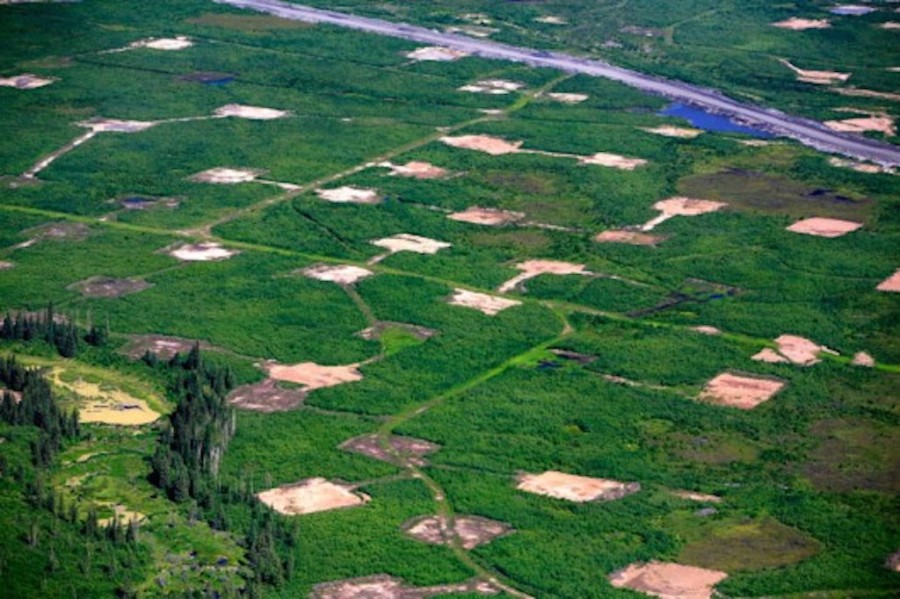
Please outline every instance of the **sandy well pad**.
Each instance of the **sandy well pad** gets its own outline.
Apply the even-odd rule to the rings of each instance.
[[[438,167],[427,162],[417,161],[411,161],[403,165],[396,165],[389,162],[384,162],[377,165],[391,170],[390,175],[414,178],[424,180],[441,178],[447,175],[448,171],[444,168]]]
[[[699,398],[715,404],[749,410],[770,399],[786,385],[783,381],[767,378],[744,376],[728,373],[722,373],[708,382]]]
[[[892,292],[900,292],[900,268],[895,273],[888,278],[882,282],[877,286],[877,290],[881,291]]]
[[[526,473],[519,475],[517,489],[527,492],[580,503],[601,500],[605,501],[616,500],[639,491],[642,486],[638,483],[625,483],[609,479],[595,478],[568,474],[556,471],[547,471],[539,475]]]
[[[460,87],[459,91],[474,93],[482,93],[492,95],[504,95],[525,88],[524,84],[500,79],[493,79],[491,80],[483,80]]]
[[[272,363],[265,365],[269,375],[272,379],[303,385],[309,391],[362,380],[363,376],[358,369],[358,364],[352,364],[340,366],[325,366],[310,362],[306,362],[293,365],[284,365]]]
[[[833,120],[825,121],[824,124],[831,129],[839,132],[860,133],[868,131],[874,131],[882,133],[887,136],[895,136],[897,132],[896,126],[894,120],[890,116],[884,115],[871,115],[871,116],[839,120]]]
[[[550,92],[541,95],[555,101],[565,104],[575,104],[583,102],[589,99],[589,95],[580,93]]]
[[[452,530],[446,517],[440,516],[423,516],[412,520],[403,525],[404,532],[417,540],[434,545],[450,545],[454,537],[458,538],[462,547],[467,550],[489,543],[496,538],[510,533],[513,529],[507,524],[501,522],[477,516],[470,516],[456,515],[454,519]]]
[[[602,152],[589,156],[579,157],[579,161],[583,164],[588,165],[596,165],[630,171],[644,165],[649,164],[647,160],[636,158],[629,158],[615,154],[609,153]]]
[[[305,389],[281,389],[273,379],[267,379],[258,383],[237,387],[228,396],[228,402],[242,409],[267,413],[291,410],[302,404],[306,397],[307,393]]]
[[[464,583],[440,585],[425,587],[406,586],[401,580],[385,574],[372,576],[341,580],[317,584],[310,595],[311,599],[425,599],[431,597],[463,593],[474,593],[488,595],[496,595],[499,591],[488,583],[474,579]]]
[[[212,183],[217,184],[234,184],[252,182],[263,173],[255,169],[236,169],[224,167],[216,167],[194,175],[190,179],[196,182]]]
[[[564,275],[590,275],[591,273],[587,271],[585,265],[551,260],[530,260],[515,265],[522,273],[508,280],[498,287],[498,292],[502,293],[506,293],[518,287],[525,281],[543,274]]]
[[[847,81],[851,75],[850,73],[844,73],[829,71],[807,70],[798,68],[788,61],[784,60],[779,60],[782,64],[792,70],[796,74],[797,80],[818,85],[830,85]]]
[[[258,499],[266,505],[278,512],[287,515],[301,515],[324,511],[357,506],[367,503],[370,499],[366,494],[354,492],[351,486],[331,482],[323,478],[310,478],[291,485],[287,485],[261,492],[257,494]]]
[[[682,490],[673,491],[673,495],[682,499],[699,502],[708,503],[719,503],[723,502],[721,497],[714,495]]]
[[[156,125],[158,123],[151,121],[143,121],[112,119],[102,118],[98,117],[85,121],[79,122],[78,125],[82,127],[91,129],[95,132],[108,132],[131,133],[143,131]]]
[[[900,29],[900,22],[886,22],[879,25],[880,29],[892,30],[896,30]]]
[[[0,87],[8,87],[27,90],[43,87],[49,85],[58,79],[51,77],[41,77],[31,74],[22,74],[6,78],[0,78]]]
[[[608,576],[610,583],[616,588],[626,588],[664,599],[710,599],[713,595],[715,585],[728,577],[727,573],[708,569],[671,563],[652,562],[645,564],[635,563]]]
[[[371,242],[374,245],[388,250],[393,253],[405,251],[422,254],[435,254],[439,251],[451,247],[451,243],[436,240],[416,235],[403,233],[395,235],[391,237],[375,240]]]
[[[830,351],[825,347],[820,345],[808,339],[794,335],[781,335],[775,341],[778,346],[778,353],[788,359],[791,363],[804,366],[812,365],[820,361],[818,357],[819,353],[825,351]]]
[[[469,56],[469,52],[438,46],[432,46],[419,48],[406,54],[407,58],[419,61],[432,61],[443,62],[454,61],[464,57]]]
[[[561,17],[550,15],[538,17],[532,20],[539,23],[557,25],[564,25],[568,23],[568,21]]]
[[[850,221],[828,218],[814,217],[795,222],[786,229],[792,232],[829,238],[836,238],[857,230],[863,226],[862,224]]]
[[[364,188],[359,188],[351,186],[344,186],[339,188],[329,189],[317,189],[315,192],[320,198],[330,202],[338,203],[377,204],[380,200],[379,194],[376,190]]]
[[[263,107],[235,104],[227,104],[215,110],[216,115],[222,117],[233,117],[254,120],[271,120],[285,117],[291,114],[287,111]]]
[[[654,246],[664,241],[665,237],[635,231],[623,230],[607,230],[595,236],[594,240],[601,243],[619,243],[631,245],[646,246]]]
[[[751,357],[752,360],[770,363],[790,363],[790,361],[775,350],[769,348],[765,348]]]
[[[120,297],[142,291],[152,287],[152,284],[140,279],[119,279],[99,276],[95,276],[72,284],[66,288],[80,292],[84,297],[101,298],[113,298]]]
[[[526,214],[519,212],[514,212],[491,208],[482,208],[473,206],[461,212],[452,213],[448,217],[449,219],[461,222],[491,226],[500,226],[516,222],[524,218]]]
[[[379,436],[375,434],[371,434],[352,438],[341,444],[339,449],[359,454],[381,461],[400,466],[407,464],[418,466],[427,466],[425,456],[437,452],[441,446],[425,440],[402,436],[392,435],[387,438],[387,448],[383,445]]]
[[[831,22],[827,19],[809,19],[793,17],[782,21],[772,23],[772,26],[785,29],[794,30],[821,29],[831,28]]]
[[[726,203],[683,197],[675,197],[660,201],[654,204],[653,208],[661,212],[661,214],[640,227],[641,231],[649,231],[653,229],[658,225],[675,216],[686,216],[690,217],[718,211],[728,205]]]
[[[133,49],[146,48],[157,50],[172,51],[176,51],[185,49],[194,45],[190,39],[184,36],[178,36],[173,38],[152,38],[144,40],[140,40],[132,43],[129,47]]]
[[[493,316],[504,310],[521,304],[521,302],[504,298],[456,288],[447,303],[477,310],[488,316]]]
[[[304,275],[317,280],[337,283],[343,285],[348,285],[353,284],[364,278],[374,275],[372,271],[364,268],[351,265],[340,265],[318,264],[299,271]]]
[[[138,426],[155,422],[161,415],[150,409],[146,402],[115,388],[109,388],[79,379],[73,382],[64,381],[62,377],[63,369],[53,368],[51,380],[54,386],[61,388],[73,393],[79,397],[79,420],[83,423],[98,423],[129,426]]]
[[[868,367],[875,367],[875,359],[869,354],[865,352],[857,352],[854,356],[852,360],[852,364],[857,366]]]
[[[523,142],[519,141],[510,142],[501,138],[485,135],[465,135],[456,137],[450,136],[440,138],[441,142],[452,147],[474,150],[479,151],[495,156],[519,152]]]
[[[699,325],[691,328],[692,330],[705,335],[716,336],[721,334],[723,332],[721,330],[715,327],[707,325]]]
[[[697,137],[703,133],[703,131],[698,129],[668,125],[663,125],[653,128],[643,128],[642,130],[650,133],[667,137],[687,139],[692,139]]]
[[[221,246],[220,244],[212,242],[206,242],[198,244],[183,244],[167,253],[173,257],[182,261],[219,261],[229,259],[240,252],[236,250],[230,250]]]

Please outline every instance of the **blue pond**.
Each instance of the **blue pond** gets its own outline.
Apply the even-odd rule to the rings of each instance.
[[[834,14],[845,16],[858,16],[868,14],[875,11],[875,9],[871,7],[854,5],[844,5],[832,7],[829,11]]]
[[[710,113],[699,108],[678,103],[673,103],[666,107],[659,115],[681,118],[687,120],[694,126],[707,131],[744,134],[760,138],[770,138],[774,136],[762,130],[736,123],[727,117]]]

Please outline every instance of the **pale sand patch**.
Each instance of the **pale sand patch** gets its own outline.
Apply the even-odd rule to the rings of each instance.
[[[408,58],[419,61],[436,61],[441,62],[454,61],[469,56],[469,52],[438,46],[432,46],[419,48],[406,54]]]
[[[611,153],[600,152],[593,155],[579,157],[579,161],[583,164],[590,165],[596,165],[630,171],[644,165],[648,164],[648,161],[640,158],[630,158]]]
[[[887,22],[883,23],[879,26],[881,29],[892,30],[896,30],[900,29],[900,22]]]
[[[370,499],[366,494],[354,492],[351,486],[332,482],[320,477],[316,477],[300,481],[291,485],[287,485],[264,491],[257,494],[257,498],[263,503],[281,514],[290,515],[301,515],[324,511],[357,506],[367,503]]]
[[[236,250],[231,250],[223,247],[219,244],[214,242],[206,242],[197,244],[183,244],[167,253],[175,258],[184,261],[197,261],[201,262],[210,261],[217,261],[229,259],[240,252]]]
[[[893,173],[894,169],[887,167],[883,167],[879,165],[855,161],[843,159],[835,157],[831,157],[829,160],[829,165],[840,168],[848,168],[855,171],[868,174]]]
[[[778,346],[778,352],[793,363],[798,365],[809,366],[819,362],[818,356],[820,352],[828,351],[826,347],[820,345],[808,339],[799,336],[791,335],[782,335],[775,339]]]
[[[852,361],[853,365],[865,367],[875,367],[875,359],[869,354],[865,352],[861,351],[855,354]]]
[[[798,221],[788,227],[787,230],[792,232],[830,238],[836,238],[857,230],[863,226],[862,223],[829,218],[814,217]]]
[[[780,354],[772,348],[765,348],[750,358],[754,360],[769,363],[790,363],[790,360]]]
[[[129,510],[121,504],[118,504],[113,507],[114,512],[114,516],[107,518],[98,519],[99,526],[104,527],[110,526],[114,521],[120,525],[127,525],[133,522],[139,524],[147,520],[146,515],[136,511]]]
[[[446,176],[449,172],[445,169],[422,161],[410,161],[403,165],[396,165],[390,162],[381,162],[377,166],[391,169],[390,176],[396,176],[409,177],[419,179],[434,179]]]
[[[550,92],[542,95],[552,100],[566,104],[574,104],[583,102],[589,99],[589,95],[580,93]]]
[[[830,91],[841,94],[841,95],[863,97],[872,97],[894,101],[900,101],[900,94],[894,93],[877,91],[857,88],[849,88],[838,87],[834,88],[830,88]]]
[[[645,564],[635,563],[611,574],[609,580],[613,587],[630,589],[664,599],[711,599],[714,592],[714,586],[728,577],[727,573],[708,569],[671,563],[657,562],[653,561]]]
[[[601,243],[620,243],[632,245],[647,246],[654,246],[666,239],[662,236],[652,235],[635,231],[625,230],[608,230],[595,235],[594,240]]]
[[[516,306],[521,305],[520,301],[513,300],[457,288],[449,299],[448,303],[477,310],[489,316],[493,316],[506,309]]]
[[[564,25],[568,23],[568,21],[561,17],[550,15],[545,16],[537,17],[533,21],[545,24],[560,25]]]
[[[501,138],[485,135],[464,135],[455,137],[449,136],[440,138],[441,142],[452,147],[475,150],[487,153],[491,155],[502,155],[519,152],[523,142],[519,141],[510,142]]]
[[[271,120],[285,117],[289,115],[289,111],[254,106],[235,104],[228,104],[218,108],[214,112],[217,116],[224,117],[234,117],[255,120]]]
[[[653,208],[661,212],[661,214],[640,227],[641,231],[650,231],[663,222],[675,216],[695,216],[718,211],[728,205],[726,203],[683,197],[675,197],[660,201],[654,204]]]
[[[0,271],[12,269],[15,266],[13,262],[5,261],[0,261]]]
[[[473,93],[482,93],[492,95],[504,95],[524,88],[526,86],[522,83],[499,79],[492,79],[488,80],[479,80],[472,84],[467,84],[457,89],[461,91]]]
[[[333,581],[315,585],[310,599],[420,599],[464,593],[487,595],[495,595],[500,592],[493,584],[474,578],[463,583],[439,585],[424,587],[408,586],[401,580],[385,574]]]
[[[185,36],[177,36],[173,38],[151,38],[144,40],[140,40],[132,43],[129,47],[133,49],[146,48],[157,50],[172,51],[177,51],[185,49],[194,45],[194,42]]]
[[[841,132],[858,133],[869,131],[875,131],[880,132],[888,136],[895,136],[897,132],[895,122],[890,116],[884,115],[871,115],[871,116],[847,119],[843,120],[833,120],[825,121],[824,124],[833,130]]]
[[[193,175],[190,180],[197,182],[220,184],[234,184],[251,182],[261,175],[262,171],[255,169],[239,169],[223,167],[216,167]]]
[[[508,211],[491,208],[484,208],[473,206],[463,211],[450,214],[448,218],[456,221],[491,226],[499,226],[516,222],[524,218],[526,214],[519,212]]]
[[[638,483],[625,483],[613,480],[568,474],[557,471],[547,471],[539,475],[524,473],[517,477],[518,482],[517,489],[528,492],[551,497],[580,503],[601,500],[616,500],[639,491],[642,486]]]
[[[514,289],[525,281],[543,274],[564,275],[588,275],[593,274],[586,270],[586,265],[552,260],[530,260],[515,265],[522,273],[510,279],[499,286],[497,291],[500,293],[506,293]]]
[[[738,375],[726,372],[719,375],[708,382],[699,398],[716,404],[749,410],[770,399],[785,386],[784,382],[773,379]]]
[[[387,249],[392,253],[407,251],[422,254],[435,254],[439,251],[451,247],[451,243],[436,240],[416,235],[403,233],[394,236],[371,241],[373,245]]]
[[[699,325],[691,328],[695,331],[702,334],[713,336],[721,335],[721,330],[715,327],[707,325]]]
[[[293,365],[283,365],[275,363],[268,363],[265,367],[269,376],[273,379],[303,385],[310,391],[362,380],[363,376],[358,369],[359,364],[354,364],[335,366],[325,366],[310,362],[304,362]]]
[[[772,26],[787,29],[794,30],[823,29],[830,28],[832,23],[827,19],[809,19],[794,17],[782,21],[773,23]]]
[[[54,386],[64,389],[78,396],[80,400],[79,411],[79,420],[84,423],[98,423],[131,426],[138,426],[151,423],[159,419],[160,414],[150,409],[146,402],[116,388],[105,388],[95,383],[90,383],[80,379],[74,382],[68,382],[62,379],[63,368],[53,368],[51,372],[51,381]]]
[[[895,292],[900,292],[900,268],[895,273],[878,285],[876,289],[880,291]]]
[[[807,70],[798,68],[788,61],[783,59],[778,59],[782,64],[792,70],[796,75],[799,81],[820,85],[830,85],[841,82],[846,82],[852,74],[829,71]]]
[[[360,188],[349,186],[342,186],[342,187],[330,189],[317,189],[315,192],[320,198],[330,202],[338,203],[376,204],[381,200],[378,193],[375,189]]]
[[[77,123],[80,127],[88,128],[95,132],[110,132],[131,133],[143,131],[159,124],[153,121],[145,121],[110,119],[97,117],[89,120]]]
[[[351,265],[337,265],[319,264],[307,268],[300,271],[307,277],[322,281],[334,282],[343,285],[348,285],[353,284],[364,278],[374,275],[372,271],[364,268]]]
[[[693,501],[709,503],[722,503],[722,498],[715,495],[683,490],[677,490],[672,493],[677,497],[688,500]]]
[[[667,137],[688,139],[692,139],[697,137],[703,133],[703,131],[699,129],[669,125],[661,125],[653,128],[641,128],[646,132]]]
[[[447,518],[440,516],[425,516],[414,519],[404,524],[402,528],[405,533],[418,540],[432,545],[450,545],[455,537],[458,538],[463,549],[470,550],[489,543],[496,538],[511,533],[511,527],[505,523],[477,516],[456,515],[454,519],[454,523],[451,528]]]
[[[42,77],[32,74],[27,73],[5,78],[0,78],[0,87],[8,87],[27,90],[43,87],[51,84],[57,80],[57,78],[49,77]]]

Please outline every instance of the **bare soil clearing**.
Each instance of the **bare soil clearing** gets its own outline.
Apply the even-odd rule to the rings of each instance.
[[[407,586],[401,580],[385,574],[372,576],[321,583],[315,586],[311,595],[311,599],[422,599],[453,594],[472,593],[487,595],[496,595],[499,591],[488,583],[474,579],[465,583],[441,585],[423,587]]]
[[[443,137],[439,140],[449,146],[480,151],[496,156],[519,152],[523,142],[519,141],[510,142],[501,138],[485,135],[464,135],[453,137],[451,136]]]
[[[714,495],[690,491],[679,490],[673,492],[673,495],[680,498],[692,501],[707,503],[721,503],[722,499],[721,497]]]
[[[438,46],[432,46],[419,48],[406,54],[408,58],[418,61],[434,61],[443,62],[454,61],[464,57],[469,56],[469,52]]]
[[[480,311],[484,314],[489,316],[493,316],[506,309],[516,306],[521,305],[520,301],[512,300],[504,298],[457,288],[448,301],[451,305],[455,305],[474,309]]]
[[[294,365],[283,365],[275,363],[268,363],[265,367],[269,375],[273,379],[303,385],[309,391],[362,380],[363,376],[358,370],[359,363],[340,366],[325,366],[310,362],[305,362]]]
[[[715,327],[707,325],[700,325],[698,326],[692,327],[692,330],[702,334],[712,336],[721,335],[722,331]]]
[[[752,357],[753,360],[769,363],[788,363],[791,361],[777,352],[777,351],[770,348],[764,348]]]
[[[435,545],[449,545],[453,542],[454,537],[458,538],[463,548],[469,550],[489,543],[498,537],[506,535],[512,532],[512,527],[505,523],[477,516],[470,516],[458,515],[453,518],[453,527],[450,526],[447,518],[439,516],[424,516],[416,518],[404,524],[402,528],[406,534],[420,541]]]
[[[783,381],[767,378],[739,375],[725,372],[715,377],[709,381],[698,399],[720,405],[749,410],[770,399],[786,385]]]
[[[501,226],[519,221],[525,217],[525,213],[508,211],[492,208],[484,208],[473,206],[463,211],[450,214],[448,218],[456,221],[489,226]]]
[[[525,87],[524,83],[515,82],[499,79],[492,79],[490,80],[481,80],[471,84],[465,85],[459,88],[459,91],[474,93],[482,93],[490,95],[504,95],[521,89]]]
[[[796,74],[797,80],[808,83],[819,85],[831,85],[844,82],[850,78],[851,74],[829,71],[807,70],[798,68],[788,61],[780,58],[780,62]]]
[[[0,87],[8,87],[25,90],[40,88],[54,83],[58,79],[50,77],[42,77],[32,74],[26,73],[6,78],[0,78]]]
[[[703,131],[698,129],[668,125],[662,125],[654,128],[642,128],[646,132],[667,137],[686,139],[692,139],[697,137],[703,133]]]
[[[879,284],[876,289],[880,291],[893,292],[900,292],[900,268],[895,273]]]
[[[647,160],[636,158],[630,158],[611,153],[601,152],[590,156],[579,157],[579,161],[583,164],[588,165],[595,165],[620,169],[621,170],[631,171],[641,166],[648,164]]]
[[[892,30],[896,30],[900,29],[900,22],[885,22],[879,25],[880,29]]]
[[[351,285],[367,277],[375,275],[372,271],[364,268],[351,265],[340,265],[318,264],[298,271],[308,277],[318,280],[332,282],[342,285]]]
[[[216,167],[191,176],[190,180],[197,182],[220,184],[234,184],[252,182],[265,172],[258,169],[241,169],[222,167]]]
[[[15,266],[13,262],[7,261],[0,261],[0,271],[12,269]]]
[[[422,254],[432,255],[443,249],[451,247],[451,243],[436,240],[412,234],[401,233],[390,237],[372,241],[373,245],[389,250],[389,252],[394,253],[405,251]]]
[[[894,93],[870,90],[852,87],[835,87],[830,89],[830,91],[846,96],[863,97],[871,97],[893,101],[900,101],[900,94]]]
[[[377,191],[373,189],[361,188],[350,186],[344,186],[339,188],[329,189],[317,189],[315,193],[322,199],[330,202],[337,203],[378,204],[381,199]]]
[[[574,475],[555,471],[547,471],[539,475],[526,473],[519,475],[517,489],[527,492],[575,502],[607,501],[620,499],[626,496],[637,492],[641,489],[641,485],[635,482],[625,483],[613,480]]]
[[[523,289],[522,285],[525,281],[543,274],[564,275],[591,275],[584,264],[575,264],[566,262],[550,260],[530,260],[515,265],[522,273],[503,283],[498,289],[498,293],[506,293],[517,288]]]
[[[88,238],[90,234],[90,227],[86,224],[80,223],[56,222],[37,226],[22,231],[22,234],[30,236],[30,242],[25,242],[25,244],[18,244],[22,247],[26,247],[40,241],[48,240],[53,241],[82,241]]]
[[[580,93],[549,92],[549,93],[542,94],[542,97],[546,97],[552,100],[565,104],[575,104],[583,102],[589,99],[589,95]]]
[[[133,133],[143,131],[159,124],[153,121],[147,121],[125,120],[97,117],[77,123],[78,126],[90,129],[96,133],[103,132]]]
[[[364,455],[377,460],[400,466],[410,464],[421,467],[428,465],[425,456],[439,451],[440,446],[425,440],[402,436],[392,435],[387,438],[388,449],[383,446],[378,435],[372,434],[351,438],[338,446],[343,450]]]
[[[240,253],[236,250],[231,250],[223,247],[219,244],[214,242],[205,242],[197,244],[182,244],[168,252],[172,257],[182,261],[217,261],[226,260]]]
[[[96,276],[71,284],[66,288],[81,293],[84,297],[101,298],[114,298],[140,292],[154,286],[144,280],[136,279],[119,279],[101,276]]]
[[[809,19],[794,17],[779,22],[771,23],[775,27],[793,30],[822,29],[826,29],[831,27],[831,22],[827,19]]]
[[[650,562],[645,564],[635,563],[608,576],[610,583],[617,588],[627,588],[663,599],[712,599],[715,585],[727,578],[728,573],[672,563]]]
[[[84,423],[98,423],[129,426],[138,426],[154,422],[159,419],[160,414],[150,409],[146,402],[116,388],[106,387],[79,379],[72,382],[67,381],[62,378],[64,370],[60,368],[53,368],[51,376],[51,380],[54,386],[67,390],[80,398],[79,415],[80,421]]]
[[[134,359],[139,359],[148,351],[161,359],[168,360],[176,354],[188,354],[197,342],[193,340],[159,335],[137,335],[131,337],[130,341],[118,351],[123,354]],[[200,343],[201,348],[206,349],[211,348],[208,344]]]
[[[427,162],[417,161],[411,161],[403,165],[398,165],[388,162],[379,163],[377,166],[391,169],[390,176],[397,176],[408,177],[425,180],[441,178],[447,176],[448,172],[446,169],[433,165]]]
[[[654,246],[665,240],[665,236],[652,235],[636,231],[626,230],[608,230],[602,232],[595,236],[595,241],[602,243],[619,243],[631,245],[646,246]]]
[[[828,218],[814,217],[795,222],[787,228],[788,231],[810,235],[830,238],[834,238],[842,236],[861,228],[864,224],[850,221]]]
[[[128,46],[132,49],[147,48],[156,50],[173,51],[179,51],[193,46],[195,43],[185,36],[177,36],[173,38],[151,38],[134,42]]]
[[[661,212],[661,214],[640,227],[640,230],[645,232],[652,230],[658,225],[675,216],[696,216],[717,211],[727,206],[726,203],[707,200],[696,199],[685,197],[675,197],[660,201],[654,204],[653,208]]]
[[[882,133],[887,136],[895,136],[897,132],[896,124],[891,116],[883,113],[865,113],[867,116],[838,120],[831,120],[823,122],[826,126],[836,131],[854,133],[863,133],[869,131],[874,131]]]
[[[303,515],[318,512],[358,506],[367,503],[370,499],[367,495],[355,492],[352,486],[333,482],[318,477],[303,480],[291,485],[287,485],[261,492],[257,494],[258,499],[268,506],[281,514],[290,515]]]
[[[853,358],[852,363],[854,365],[865,367],[874,367],[876,362],[874,358],[870,354],[861,351],[856,353]]]
[[[307,395],[306,389],[284,389],[278,386],[277,382],[271,378],[258,383],[240,386],[233,390],[228,396],[228,402],[237,407],[243,409],[267,413],[291,410],[302,404]]]
[[[775,339],[778,346],[778,353],[794,364],[804,366],[809,366],[819,362],[819,353],[824,352],[834,353],[827,348],[803,337],[792,335],[782,335]]]
[[[533,20],[539,23],[557,25],[563,25],[568,24],[567,20],[561,17],[550,15],[545,16],[537,17]]]
[[[290,115],[289,111],[254,106],[235,104],[227,104],[215,110],[216,115],[222,117],[233,117],[254,120],[272,120],[286,117]]]

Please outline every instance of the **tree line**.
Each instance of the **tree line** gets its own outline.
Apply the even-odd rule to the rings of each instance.
[[[86,332],[82,332],[71,317],[56,313],[52,304],[49,304],[45,311],[36,313],[21,312],[14,315],[7,312],[0,326],[0,339],[12,341],[26,341],[41,340],[55,347],[60,356],[71,359],[77,355],[82,341],[97,347],[106,345],[109,335],[108,326],[91,325]]]

